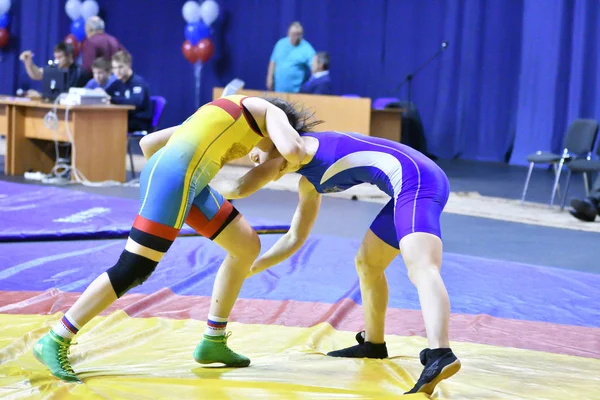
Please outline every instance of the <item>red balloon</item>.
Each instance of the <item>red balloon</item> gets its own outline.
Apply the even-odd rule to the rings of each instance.
[[[196,46],[197,59],[203,63],[207,62],[213,55],[214,51],[214,47],[213,43],[210,39],[206,38],[199,41]]]
[[[0,48],[4,48],[9,42],[10,36],[8,30],[5,28],[0,28]]]
[[[64,42],[73,46],[74,52],[74,57],[76,58],[78,56],[80,48],[80,45],[78,41],[74,35],[72,34],[70,34],[65,37]]]
[[[191,43],[188,39],[183,43],[182,48],[182,52],[184,56],[189,62],[193,64],[194,63],[198,60],[196,49]]]

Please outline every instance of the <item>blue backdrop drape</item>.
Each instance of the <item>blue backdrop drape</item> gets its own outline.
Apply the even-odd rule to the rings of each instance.
[[[449,41],[449,47],[441,56],[413,78],[412,99],[421,112],[430,152],[444,158],[456,157],[503,162],[511,151],[510,163],[523,164],[525,155],[537,149],[559,151],[567,124],[577,117],[600,118],[598,54],[598,0],[406,0],[338,0],[316,1],[288,0],[218,0],[222,13],[212,28],[216,51],[211,61],[203,67],[201,99],[203,103],[210,100],[213,86],[223,85],[236,76],[245,80],[247,88],[264,89],[268,60],[275,41],[285,35],[289,22],[299,19],[304,25],[306,39],[318,50],[331,52],[331,71],[335,94],[354,93],[372,98],[395,96],[406,99],[406,86],[397,94],[393,90],[405,77],[437,51],[443,40]],[[176,124],[194,111],[194,68],[180,55],[185,24],[180,11],[185,0],[98,0],[109,33],[118,37],[134,56],[134,69],[150,83],[152,92],[168,99],[162,126]],[[9,47],[2,50],[0,93],[13,93],[19,87],[26,88],[29,81],[18,59],[18,52],[32,48],[39,64],[50,57],[53,45],[68,34],[70,21],[64,12],[64,0],[13,0],[10,29],[12,40]]]

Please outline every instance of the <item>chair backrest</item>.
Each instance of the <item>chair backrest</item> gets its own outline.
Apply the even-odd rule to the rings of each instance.
[[[591,119],[577,119],[570,124],[567,131],[564,143],[564,148],[568,150],[569,153],[579,155],[591,152],[595,143],[599,128],[599,124],[597,120]]]
[[[152,127],[154,131],[157,128],[164,110],[166,103],[166,99],[161,96],[151,96],[150,101],[152,102],[153,108]]]
[[[399,102],[399,98],[378,98],[373,101],[372,106],[373,109],[382,109],[386,108],[387,105],[391,103],[395,103]]]

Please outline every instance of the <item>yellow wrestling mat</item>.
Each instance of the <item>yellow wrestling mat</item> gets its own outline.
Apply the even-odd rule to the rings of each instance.
[[[82,330],[71,353],[73,367],[85,384],[65,383],[54,378],[31,354],[33,343],[63,315],[0,315],[0,399],[57,399],[70,398],[103,399],[369,399],[397,398],[412,386],[422,369],[418,359],[418,352],[427,345],[422,337],[387,336],[388,350],[393,357],[387,360],[343,359],[324,357],[327,351],[353,344],[353,333],[336,331],[327,323],[308,328],[230,323],[229,327],[234,334],[228,341],[232,348],[250,357],[252,361],[251,367],[238,369],[203,367],[193,361],[192,353],[206,326],[203,321],[156,318],[131,318],[120,310],[107,317],[97,317]],[[494,346],[453,342],[452,347],[463,363],[463,369],[451,379],[439,385],[432,398],[450,399],[600,399],[600,360]],[[410,395],[402,398],[425,399],[426,395]]]

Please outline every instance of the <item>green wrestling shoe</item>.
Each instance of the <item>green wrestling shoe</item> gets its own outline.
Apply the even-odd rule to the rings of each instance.
[[[204,335],[203,338],[196,348],[193,355],[196,362],[203,364],[222,363],[229,367],[247,367],[250,363],[250,359],[231,350],[227,345],[227,340],[231,334],[231,331],[225,335],[219,336],[212,336]]]
[[[60,379],[71,382],[82,382],[75,373],[72,368],[68,357],[71,341],[63,338],[50,331],[39,340],[35,345],[33,349],[33,354],[37,360],[46,366],[54,376]]]

